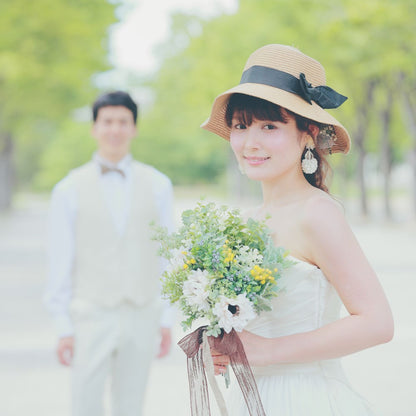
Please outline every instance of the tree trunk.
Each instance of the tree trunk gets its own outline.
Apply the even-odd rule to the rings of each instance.
[[[358,181],[360,193],[360,210],[362,216],[367,217],[368,215],[368,204],[367,191],[365,179],[365,164],[366,152],[364,146],[364,138],[365,132],[361,130],[360,134],[356,135],[356,145],[358,149],[358,164],[357,169]]]
[[[391,179],[392,157],[392,150],[390,140],[390,127],[393,103],[392,104],[393,96],[392,92],[390,89],[387,93],[386,105],[381,112],[381,123],[382,127],[381,140],[381,168],[383,175],[384,182],[383,185],[383,200],[384,214],[386,219],[390,220],[392,219],[391,198]]]
[[[407,122],[409,131],[413,139],[413,143],[412,148],[410,154],[410,162],[412,167],[413,173],[413,189],[412,193],[413,207],[413,212],[416,217],[416,106],[412,102],[409,94],[406,90],[403,94],[404,112],[407,116]]]
[[[348,188],[349,180],[348,169],[347,160],[346,158],[342,158],[341,160],[339,169],[337,169],[337,181],[339,184],[340,193],[340,197],[345,201],[349,198],[348,192]]]
[[[11,134],[7,133],[2,133],[0,136],[0,211],[8,210],[11,206],[12,196],[12,192],[14,180],[13,155],[13,144]]]
[[[358,150],[358,161],[357,172],[360,195],[360,210],[362,216],[367,217],[369,212],[368,207],[368,203],[367,190],[365,178],[365,161],[366,157],[365,140],[368,122],[368,114],[373,102],[374,90],[376,83],[375,81],[369,81],[366,86],[366,92],[363,105],[359,107],[357,116],[358,122],[357,129],[354,138],[355,144]]]

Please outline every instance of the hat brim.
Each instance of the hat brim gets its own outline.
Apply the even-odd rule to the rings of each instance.
[[[229,141],[231,129],[227,126],[225,119],[226,110],[229,98],[232,94],[237,93],[245,94],[266,100],[285,108],[299,115],[319,123],[328,124],[334,126],[335,132],[337,139],[331,149],[332,153],[338,152],[347,153],[350,149],[351,138],[343,125],[330,114],[314,102],[310,104],[302,98],[295,94],[276,88],[266,85],[254,83],[243,83],[221,94],[215,99],[210,116],[201,126],[202,128],[212,132]]]

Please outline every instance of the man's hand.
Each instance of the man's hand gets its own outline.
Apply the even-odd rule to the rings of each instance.
[[[74,337],[70,336],[72,337],[64,337],[59,339],[57,347],[57,353],[58,359],[61,364],[66,366],[70,366],[72,362],[73,355],[74,349]]]
[[[171,331],[170,328],[162,328],[164,327],[160,328],[160,333],[161,337],[160,346],[159,352],[157,356],[159,358],[161,358],[165,356],[169,353],[171,346],[172,339],[171,335]]]

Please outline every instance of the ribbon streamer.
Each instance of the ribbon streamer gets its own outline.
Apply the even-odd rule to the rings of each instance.
[[[202,347],[203,362],[204,362],[206,374],[208,378],[209,383],[213,392],[218,406],[220,411],[221,416],[228,416],[228,414],[224,399],[218,386],[215,376],[213,360],[211,354],[208,338],[206,331],[202,331],[203,338]]]
[[[261,402],[256,383],[243,348],[243,346],[236,332],[233,329],[229,334],[225,333],[221,336],[215,338],[210,336],[209,342],[211,346],[221,353],[229,356],[231,366],[234,372],[245,400],[250,416],[266,416]],[[191,412],[192,416],[211,416],[210,411],[208,389],[206,377],[204,370],[203,351],[209,348],[200,348],[204,338],[205,325],[181,339],[178,343],[187,356],[188,377],[190,392]],[[210,362],[205,363],[209,368],[212,363],[212,357]],[[221,410],[221,403],[222,395],[219,404]],[[215,395],[217,395],[214,388]]]

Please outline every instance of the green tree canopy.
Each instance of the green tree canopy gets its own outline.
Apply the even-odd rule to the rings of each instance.
[[[49,144],[54,140],[59,124],[70,117],[73,110],[88,103],[95,93],[90,79],[93,74],[108,67],[106,39],[108,27],[115,21],[113,5],[101,0],[40,0],[33,2],[23,0],[1,1],[0,8],[0,155],[6,139],[13,142],[16,149],[19,178],[24,182],[29,182],[38,168],[40,157]]]

